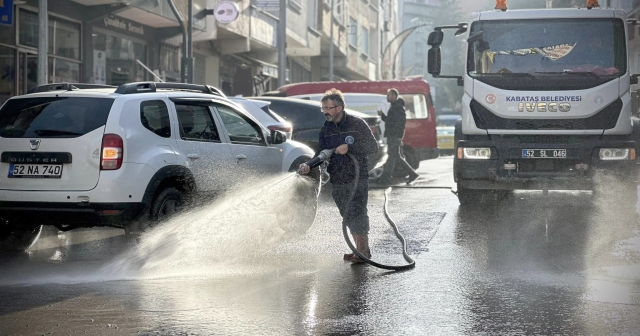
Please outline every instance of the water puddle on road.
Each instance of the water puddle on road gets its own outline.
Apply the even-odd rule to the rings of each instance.
[[[93,251],[87,256],[76,256],[69,260],[49,260],[45,263],[18,263],[13,265],[14,271],[0,279],[0,284],[11,285],[33,285],[55,283],[60,284],[102,282],[106,281],[196,277],[209,277],[218,274],[245,272],[243,265],[285,242],[297,238],[299,234],[285,232],[281,227],[283,215],[310,210],[315,211],[318,183],[309,178],[290,173],[244,183],[214,201],[188,209],[140,235],[135,243],[132,237],[127,243],[116,246],[105,244],[103,253]],[[117,256],[110,259],[109,255]],[[313,223],[299,223],[309,225]]]

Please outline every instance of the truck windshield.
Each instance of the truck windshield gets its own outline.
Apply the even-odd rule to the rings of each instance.
[[[570,77],[574,81],[581,81],[585,80],[600,81],[605,77],[610,79],[626,73],[626,50],[624,28],[624,23],[618,19],[593,19],[573,19],[559,20],[553,19],[506,21],[479,21],[472,24],[470,36],[475,36],[469,46],[467,69],[469,75],[476,78],[489,77],[507,77],[514,81],[515,75],[521,75],[517,80],[533,81],[540,78],[557,77]],[[583,72],[585,76],[568,76]]]

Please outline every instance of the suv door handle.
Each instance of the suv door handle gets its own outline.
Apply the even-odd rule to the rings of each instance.
[[[236,159],[239,160],[243,160],[247,159],[247,156],[243,154],[240,154],[236,156]]]
[[[194,160],[196,160],[200,158],[200,155],[196,154],[189,154],[188,153],[187,158]]]

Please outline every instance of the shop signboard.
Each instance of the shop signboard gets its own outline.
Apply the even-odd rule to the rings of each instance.
[[[214,13],[215,20],[219,23],[226,24],[230,23],[234,21],[238,18],[240,10],[238,5],[234,2],[230,1],[221,1],[215,6]]]
[[[14,7],[13,0],[0,0],[0,25],[5,25],[12,26],[13,24],[13,9]]]

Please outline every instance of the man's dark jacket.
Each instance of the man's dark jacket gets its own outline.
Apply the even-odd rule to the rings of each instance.
[[[334,154],[331,156],[327,170],[330,175],[330,180],[332,184],[344,184],[352,182],[355,179],[356,171],[354,163],[349,154],[355,156],[359,165],[359,179],[368,179],[368,160],[367,156],[377,152],[378,148],[378,144],[367,123],[362,119],[348,114],[345,111],[343,118],[337,123],[326,121],[320,132],[319,139],[319,150],[330,149],[334,149],[343,144],[348,143],[348,151],[346,155]]]
[[[385,123],[385,129],[384,136],[388,138],[393,138],[402,139],[404,136],[406,121],[405,102],[403,98],[399,97],[393,102],[392,102],[387,115],[380,116]]]

